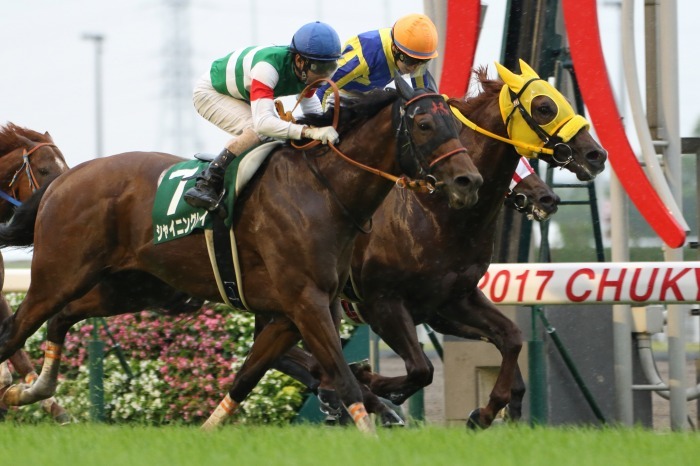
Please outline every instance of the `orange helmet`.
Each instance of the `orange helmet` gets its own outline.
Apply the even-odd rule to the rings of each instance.
[[[439,55],[437,49],[438,43],[438,33],[435,25],[428,16],[421,14],[409,14],[398,19],[392,28],[392,39],[397,48],[407,55],[416,59],[425,60],[435,58]]]

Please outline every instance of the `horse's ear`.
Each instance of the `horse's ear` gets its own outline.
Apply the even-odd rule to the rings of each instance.
[[[396,88],[398,92],[402,99],[408,101],[413,97],[414,91],[413,89],[404,79],[397,71],[394,75],[394,80]]]
[[[523,77],[515,74],[497,62],[495,63],[498,73],[500,77],[508,86],[513,92],[519,92],[522,87],[524,83]]]
[[[539,79],[539,76],[536,71],[529,66],[524,60],[520,59],[519,58],[519,62],[522,76],[527,78],[530,79],[534,78]]]
[[[51,136],[48,131],[44,133],[44,135],[46,138],[52,142],[53,142],[53,140]]]
[[[438,86],[432,74],[428,71],[426,71],[425,76],[425,88],[432,92],[437,93],[438,93]]]

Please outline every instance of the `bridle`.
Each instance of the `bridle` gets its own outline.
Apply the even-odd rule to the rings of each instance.
[[[394,114],[394,118],[400,119],[397,128],[397,159],[403,171],[413,177],[418,176],[428,181],[431,193],[438,189],[439,185],[436,179],[432,174],[433,168],[442,161],[458,153],[467,152],[466,148],[459,148],[438,156],[430,163],[427,162],[426,152],[430,151],[431,147],[426,148],[417,145],[411,136],[410,129],[412,121],[416,114],[409,112],[409,107],[413,104],[422,99],[428,98],[440,101],[439,105],[435,105],[436,108],[444,108],[445,113],[449,115],[444,107],[444,96],[433,92],[419,95],[406,102],[399,110],[399,115]]]
[[[544,144],[541,146],[537,146],[520,141],[500,136],[485,129],[480,127],[475,123],[468,119],[460,110],[453,106],[450,106],[451,111],[460,122],[471,129],[488,137],[537,154],[547,154],[552,156],[552,163],[556,166],[563,168],[574,161],[572,147],[555,134],[551,135],[542,129],[524,107],[520,100],[522,93],[530,83],[541,78],[534,78],[527,82],[518,94],[509,89],[514,107],[506,120],[506,128],[517,108],[521,115],[532,130]],[[565,151],[563,158],[557,154]],[[563,123],[558,130],[564,127]]]
[[[530,113],[526,110],[521,101],[520,98],[529,85],[534,82],[543,79],[539,78],[532,78],[525,83],[517,94],[509,88],[513,109],[506,119],[505,124],[507,128],[516,110],[517,109],[524,120],[530,128],[539,138],[544,144],[539,152],[551,154],[553,163],[558,167],[563,168],[574,161],[573,156],[573,151],[569,144],[565,143],[557,134],[549,134],[537,123]],[[558,159],[557,153],[565,149],[569,155],[565,155],[563,160]],[[564,125],[563,123],[559,127],[560,130]],[[549,149],[549,151],[545,151],[541,149]]]
[[[9,194],[0,189],[0,198],[4,199],[15,206],[19,206],[22,204],[18,199],[19,187],[16,183],[21,173],[26,173],[30,189],[34,192],[41,188],[34,173],[30,160],[30,156],[40,148],[46,146],[57,147],[52,143],[38,143],[29,150],[23,147],[23,162],[22,164],[15,173],[8,186],[9,190]]]
[[[398,187],[421,192],[434,193],[438,187],[438,183],[431,173],[434,166],[438,163],[458,153],[467,152],[466,148],[460,148],[441,155],[436,158],[429,164],[421,152],[417,154],[422,159],[418,173],[425,176],[423,179],[413,179],[407,176],[396,176],[358,162],[344,154],[330,141],[328,145],[332,151],[349,163],[364,170],[394,182]],[[413,150],[417,149],[408,130],[408,121],[416,115],[411,113],[407,110],[418,101],[425,98],[439,98],[442,103],[445,97],[436,93],[425,93],[411,99],[400,107],[401,119],[397,131],[397,138],[399,137],[403,127]],[[337,129],[340,107],[339,91],[336,84],[332,80],[323,78],[316,81],[307,86],[300,95],[304,95],[309,89],[323,82],[328,82],[334,93],[334,113],[332,125]],[[305,149],[319,145],[320,141],[313,141],[299,146],[292,140],[292,146],[298,149]],[[401,165],[401,146],[400,141],[397,145],[397,156]],[[302,97],[297,100],[298,105]]]

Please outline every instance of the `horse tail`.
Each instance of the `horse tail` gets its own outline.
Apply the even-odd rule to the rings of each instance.
[[[11,247],[29,247],[33,245],[34,237],[35,223],[37,216],[40,203],[46,190],[51,184],[47,183],[34,193],[16,209],[12,218],[6,223],[0,224],[0,248]]]

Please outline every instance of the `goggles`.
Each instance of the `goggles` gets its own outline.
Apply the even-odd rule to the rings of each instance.
[[[420,59],[412,57],[404,53],[400,53],[398,59],[403,62],[406,66],[411,67],[423,65],[428,63],[431,59]]]
[[[328,76],[333,74],[337,68],[337,61],[333,60],[328,61],[314,60],[309,60],[308,69],[315,74],[319,75]]]

